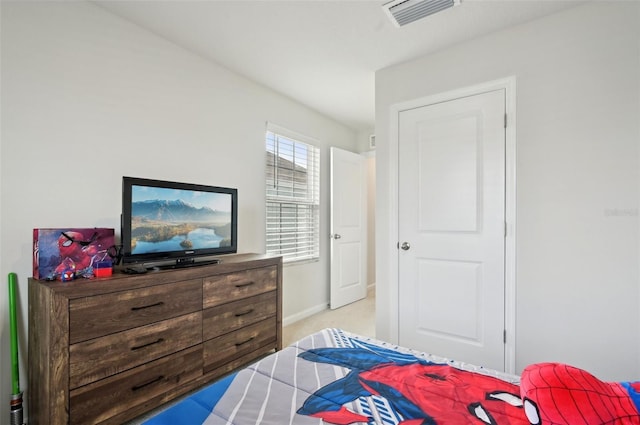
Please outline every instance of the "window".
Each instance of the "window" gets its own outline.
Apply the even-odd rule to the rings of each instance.
[[[319,148],[300,140],[306,138],[269,124],[266,135],[266,252],[283,256],[283,261],[288,262],[315,259],[319,258]]]

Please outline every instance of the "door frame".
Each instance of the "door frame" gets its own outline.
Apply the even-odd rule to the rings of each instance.
[[[505,89],[505,104],[507,119],[505,149],[505,219],[506,223],[505,252],[505,301],[504,305],[505,333],[505,361],[504,370],[508,373],[515,373],[516,321],[516,77],[512,76],[501,79],[449,91],[391,105],[390,110],[389,143],[390,162],[389,175],[395,180],[395,184],[391,184],[389,215],[389,222],[396,225],[391,225],[389,231],[390,242],[399,242],[399,230],[397,224],[399,219],[398,205],[399,205],[398,183],[399,163],[399,114],[403,111],[501,89]],[[389,291],[391,309],[390,316],[390,340],[397,345],[399,338],[399,270],[398,247],[394,244],[390,244],[387,256],[390,276]]]

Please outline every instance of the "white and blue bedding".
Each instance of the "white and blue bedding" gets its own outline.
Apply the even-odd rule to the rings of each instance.
[[[528,424],[519,398],[518,377],[440,358],[349,333],[338,329],[326,329],[307,337],[203,389],[147,421],[143,425],[207,424],[246,425],[250,424],[283,425],[368,423],[381,425],[454,423],[459,424]]]

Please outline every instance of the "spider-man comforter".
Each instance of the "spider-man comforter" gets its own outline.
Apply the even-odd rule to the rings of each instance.
[[[528,424],[522,409],[516,377],[485,371],[478,373],[464,370],[442,360],[335,329],[328,329],[312,335],[285,349],[266,358],[218,384],[221,394],[213,394],[214,386],[206,390],[211,394],[197,394],[164,414],[153,419],[147,424],[273,424],[341,424],[358,423],[381,424]]]
[[[190,397],[149,421],[144,425],[185,424],[275,425],[296,424],[400,424],[404,425],[467,424],[524,425],[532,423],[552,424],[561,423],[593,425],[606,422],[575,421],[573,416],[569,422],[548,421],[549,413],[539,409],[539,399],[522,398],[518,377],[446,360],[334,329],[327,329],[310,336],[254,364]],[[626,421],[609,423],[640,423],[626,417]],[[634,401],[627,404],[634,408]]]

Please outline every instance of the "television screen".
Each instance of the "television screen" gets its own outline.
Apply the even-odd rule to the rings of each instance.
[[[236,252],[237,212],[237,189],[146,179],[123,177],[123,197],[122,236],[124,262],[148,262],[169,259],[176,261],[185,261],[202,256]]]

